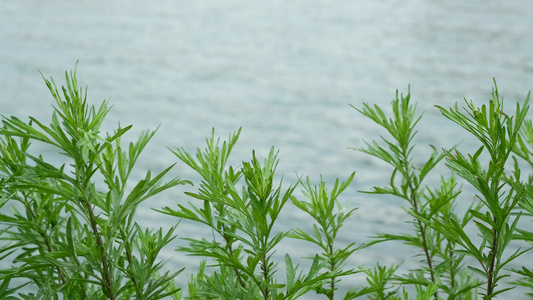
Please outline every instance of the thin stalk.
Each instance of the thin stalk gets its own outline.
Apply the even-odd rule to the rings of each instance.
[[[266,242],[267,244],[266,238],[263,238],[262,245],[262,255],[261,259],[262,265],[263,279],[263,283],[265,287],[261,289],[262,294],[264,299],[267,300],[269,299],[270,292],[269,287],[269,276],[268,263],[267,252],[263,249],[266,249]]]
[[[423,243],[423,249],[426,259],[430,273],[431,281],[433,283],[435,283],[435,272],[432,263],[431,254],[430,256],[425,230],[425,228],[422,223],[418,218],[417,220],[418,226],[420,231]],[[413,202],[413,206],[415,210],[416,211],[414,212],[418,214],[418,208],[417,199],[415,195],[412,196]],[[438,293],[436,290],[434,294],[434,299],[438,299]]]
[[[47,248],[48,252],[52,253],[53,251],[53,250],[49,241],[49,237],[43,232],[40,232],[41,237],[43,237],[45,244]],[[63,284],[64,284],[68,281],[67,280],[62,270],[58,265],[56,268],[56,269],[60,277]]]
[[[52,245],[50,244],[50,240],[48,235],[44,232],[41,230],[39,230],[39,235],[43,238],[48,252],[51,253],[53,252]],[[56,268],[56,269],[60,277],[63,284],[64,284],[68,281],[67,280],[62,270],[58,265]],[[29,208],[33,216],[35,217],[35,216],[31,208]]]
[[[498,249],[499,244],[498,243],[499,232],[494,227],[493,232],[493,238],[491,250],[491,258],[487,275],[487,296],[490,296],[493,292],[495,286],[493,285],[495,274],[493,274],[494,270],[496,257]],[[497,221],[495,216],[492,221],[497,225]]]
[[[415,218],[417,219],[418,228],[420,232],[422,239],[423,245],[423,249],[426,259],[429,271],[430,271],[431,282],[434,283],[436,282],[435,277],[435,272],[432,263],[431,254],[430,256],[429,249],[427,239],[425,231],[425,228],[419,218]],[[418,205],[418,201],[415,186],[414,188],[412,182],[413,181],[409,180],[409,187],[411,194],[411,201],[416,214],[418,215],[419,211]],[[409,170],[407,159],[405,160],[405,169],[407,175]],[[438,298],[438,291],[435,291],[434,295],[434,299],[437,300]]]
[[[334,248],[333,245],[333,241],[331,241],[331,239],[329,235],[328,236],[329,253],[330,257],[330,266],[331,271],[334,271],[335,267],[335,262],[331,257],[333,257]],[[335,299],[334,298],[335,285],[336,277],[332,277],[334,278],[331,278],[330,287],[331,291],[328,296],[329,299],[331,300]]]
[[[89,216],[91,227],[96,238],[98,248],[100,249],[102,259],[102,267],[104,274],[104,280],[105,280],[104,284],[109,296],[110,300],[115,300],[114,292],[112,286],[112,281],[111,277],[107,258],[107,254],[104,248],[101,236],[99,232],[93,210],[91,205],[87,196],[86,197],[86,206]]]
[[[231,256],[234,257],[234,251],[232,245],[231,238],[226,234],[225,233],[226,228],[225,224],[222,224],[222,227],[224,234],[222,234],[226,244],[226,248],[227,248]],[[235,272],[235,274],[242,288],[247,288],[245,283],[243,279],[241,274],[237,268],[233,268]]]
[[[38,228],[39,235],[43,238],[48,252],[52,253],[53,251],[52,246],[50,243],[50,239],[49,237],[44,230],[41,230],[41,228]],[[64,284],[68,281],[67,280],[62,270],[58,265],[56,269],[60,277],[63,284]],[[26,203],[25,204],[25,205],[28,210],[31,214],[33,219],[35,219],[36,215],[34,211],[31,206]],[[25,195],[25,200],[27,197],[27,195]]]
[[[91,196],[89,179],[84,176],[89,173],[90,167],[86,165],[84,161],[78,158],[75,169],[78,190],[82,191],[83,197],[82,201],[85,206],[93,233],[96,239],[97,245],[100,251],[104,284],[104,288],[107,292],[107,296],[112,300],[116,299],[113,288],[113,281],[111,277],[110,268],[108,261],[108,257],[103,244],[102,238],[100,234],[92,206],[91,201]],[[78,153],[77,157],[82,157],[81,153]]]

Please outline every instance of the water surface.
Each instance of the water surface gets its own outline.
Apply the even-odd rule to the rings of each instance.
[[[24,117],[31,115],[43,120],[50,118],[52,100],[39,73],[54,77],[58,84],[63,84],[63,73],[79,61],[78,77],[81,84],[89,86],[89,99],[95,104],[110,97],[113,108],[104,127],[111,131],[120,120],[121,125],[133,124],[132,138],[143,130],[161,127],[139,164],[137,178],[147,170],[160,170],[177,161],[167,148],[183,147],[191,151],[203,146],[213,127],[222,138],[241,127],[243,131],[231,162],[237,164],[250,159],[252,148],[264,157],[272,145],[280,150],[278,171],[286,183],[294,182],[297,176],[304,175],[318,181],[321,173],[330,182],[356,171],[356,179],[342,199],[344,204],[360,208],[340,237],[343,242],[362,242],[375,232],[410,230],[405,214],[397,207],[404,204],[396,199],[358,194],[373,185],[386,183],[390,170],[383,163],[347,148],[358,147],[384,133],[348,105],[361,107],[363,102],[375,103],[387,110],[396,90],[406,93],[409,86],[420,111],[425,111],[418,136],[417,156],[427,155],[430,143],[439,147],[449,147],[461,141],[466,149],[474,147],[471,138],[441,116],[433,105],[450,106],[466,97],[481,103],[490,97],[493,77],[497,79],[500,92],[508,102],[523,101],[533,82],[533,18],[533,8],[527,0],[502,2],[490,1],[338,1],[334,3],[316,0],[253,2],[216,0],[212,1],[165,1],[132,4],[128,1],[74,3],[70,1],[39,2],[29,1],[3,1],[0,15],[0,114]],[[388,244],[361,251],[350,262],[350,266],[397,263],[406,259],[405,268],[416,265],[418,258],[410,259],[410,247]],[[175,221],[148,209],[188,201],[181,187],[147,203],[139,213],[139,221],[143,224],[169,226]],[[279,229],[285,230],[309,221],[302,213],[288,207]],[[168,249],[164,256],[171,258],[170,266],[194,268],[197,263]],[[297,257],[303,252],[301,244],[288,240],[278,257],[288,252]],[[179,235],[185,237],[206,233],[194,225],[183,222]],[[198,178],[182,164],[178,164],[174,172],[184,178]],[[473,195],[465,193],[463,201],[471,201]],[[439,167],[438,171],[445,175],[447,169]]]

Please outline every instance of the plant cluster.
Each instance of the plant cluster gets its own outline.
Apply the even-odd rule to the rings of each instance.
[[[177,224],[184,219],[206,228],[212,234],[197,238],[181,233],[187,245],[176,248],[179,253],[200,258],[198,271],[183,285],[179,275],[184,269],[168,271],[160,257],[161,250],[177,236],[176,225],[167,230],[141,227],[134,216],[140,204],[168,189],[194,183],[180,178],[167,178],[173,165],[154,175],[149,170],[138,182],[131,178],[136,162],[155,131],[144,131],[136,141],[124,146],[121,139],[132,126],[118,127],[113,133],[100,133],[101,125],[110,109],[106,100],[98,108],[87,103],[87,91],[77,85],[76,70],[66,74],[66,86],[59,90],[53,80],[44,79],[55,101],[51,123],[47,125],[31,116],[27,122],[15,117],[3,117],[0,134],[0,299],[298,299],[312,294],[325,299],[492,299],[519,285],[529,290],[525,295],[533,299],[533,268],[524,263],[521,269],[510,269],[509,264],[528,251],[529,247],[511,251],[509,245],[516,239],[533,245],[533,233],[522,226],[533,217],[533,173],[523,177],[521,170],[533,166],[533,124],[527,117],[529,97],[511,113],[505,111],[495,82],[489,103],[478,107],[465,99],[465,108],[438,108],[444,117],[459,125],[478,142],[479,147],[472,154],[459,150],[459,146],[441,150],[431,145],[432,151],[425,159],[414,156],[416,128],[421,117],[407,95],[397,93],[391,104],[392,113],[388,116],[380,106],[365,104],[356,110],[385,130],[390,135],[355,149],[390,164],[392,171],[385,185],[363,192],[401,198],[413,231],[402,233],[379,233],[367,242],[343,244],[336,239],[348,219],[356,214],[356,209],[343,206],[338,199],[355,178],[355,173],[329,184],[322,179],[315,185],[308,176],[286,186],[275,174],[279,161],[277,152],[273,147],[263,161],[252,151],[251,159],[236,166],[227,163],[242,129],[235,131],[224,142],[213,133],[206,141],[206,147],[191,154],[182,148],[171,150],[178,160],[196,172],[201,179],[194,191],[186,192],[189,202],[178,199],[176,206],[156,208],[156,212],[175,217]],[[377,246],[391,241],[399,241],[411,246],[416,257],[421,258],[419,267],[399,275],[399,265],[360,267],[351,266],[350,259],[359,249]],[[313,221],[312,229],[293,228],[285,232],[277,228],[283,210],[290,205]],[[283,265],[272,256],[283,251],[279,244],[285,239],[295,239],[304,247],[316,247],[316,255],[306,258],[286,256]],[[62,154],[62,160],[52,162],[34,151],[31,144],[45,144]],[[428,176],[440,162],[453,171],[451,176],[443,176],[437,185],[426,185]],[[344,291],[339,290],[339,281],[350,282],[354,274],[366,276],[367,284]],[[461,196],[460,178],[477,192],[474,200]],[[520,276],[510,283],[509,274]]]

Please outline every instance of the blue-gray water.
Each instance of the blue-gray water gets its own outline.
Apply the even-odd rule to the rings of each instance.
[[[341,236],[343,242],[362,242],[375,232],[410,230],[405,214],[398,208],[400,200],[357,193],[375,184],[386,184],[390,170],[381,163],[347,147],[358,147],[384,133],[349,106],[361,107],[363,102],[376,103],[386,110],[397,89],[405,93],[410,84],[413,99],[425,113],[420,125],[418,154],[427,153],[426,143],[445,148],[464,140],[464,147],[471,145],[469,136],[441,116],[432,105],[450,106],[466,97],[481,103],[490,97],[493,76],[497,80],[500,92],[509,102],[522,101],[533,86],[533,5],[528,1],[317,1],[166,1],[133,3],[129,1],[42,2],[7,0],[0,5],[0,115],[31,116],[46,120],[50,117],[52,100],[39,73],[53,77],[58,84],[63,84],[63,71],[71,69],[79,58],[78,78],[81,84],[89,86],[89,100],[96,104],[110,96],[113,107],[105,127],[110,130],[120,121],[121,125],[134,124],[132,137],[146,129],[161,127],[138,165],[139,177],[145,170],[160,170],[177,160],[165,147],[183,147],[191,152],[203,145],[213,126],[222,138],[241,127],[243,131],[232,158],[234,164],[250,159],[253,148],[263,157],[272,145],[280,150],[278,173],[284,175],[284,183],[294,182],[298,174],[318,180],[321,173],[329,181],[357,172],[355,180],[342,199],[344,204],[359,208]],[[357,252],[349,266],[398,263],[405,259],[405,269],[414,266],[419,258],[410,258],[410,247],[390,243]],[[152,226],[167,226],[176,221],[147,209],[187,201],[183,188],[179,187],[148,202],[139,213],[139,222]],[[311,221],[301,213],[290,207],[279,223],[282,231]],[[194,268],[197,262],[169,249],[163,255],[170,260],[169,266]],[[307,246],[288,240],[278,252],[279,258],[287,251],[297,258]],[[180,225],[180,236],[185,237],[204,233],[199,228],[185,222]],[[197,178],[182,164],[178,164],[174,172],[184,178]],[[345,286],[364,284],[361,277]],[[471,201],[472,195],[464,194],[463,201]],[[514,292],[515,299],[522,297],[520,292]]]

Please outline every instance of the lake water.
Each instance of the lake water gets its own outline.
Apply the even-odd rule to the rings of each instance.
[[[147,170],[160,170],[177,161],[167,148],[183,147],[190,151],[203,146],[213,127],[222,138],[241,127],[243,131],[232,158],[234,164],[250,160],[252,148],[263,158],[272,145],[280,151],[278,172],[286,183],[294,182],[299,174],[318,181],[321,173],[329,183],[357,171],[355,181],[342,197],[343,204],[360,208],[349,222],[340,238],[343,243],[364,241],[375,232],[408,231],[407,216],[397,207],[405,203],[385,197],[372,197],[357,192],[374,186],[386,184],[391,170],[381,163],[348,147],[362,147],[383,132],[348,105],[361,107],[363,102],[375,103],[388,111],[396,89],[405,93],[410,85],[413,99],[424,116],[420,124],[418,155],[427,154],[429,144],[446,148],[462,141],[466,150],[474,146],[469,136],[441,116],[433,105],[451,106],[465,97],[481,103],[490,97],[493,77],[497,80],[500,92],[509,102],[522,101],[533,86],[533,7],[529,1],[321,1],[317,0],[275,1],[234,1],[230,0],[137,2],[123,1],[47,2],[7,0],[0,5],[0,115],[25,117],[30,115],[46,121],[50,117],[52,100],[39,73],[53,77],[58,84],[63,84],[63,71],[70,70],[79,59],[78,76],[80,84],[89,86],[89,99],[95,104],[110,97],[113,108],[105,125],[111,131],[117,123],[134,125],[132,138],[145,129],[161,127],[139,163],[137,178]],[[411,258],[411,247],[390,243],[356,252],[349,266],[399,263],[405,259],[404,269],[415,266],[419,258]],[[152,226],[168,226],[177,220],[163,216],[148,209],[189,201],[183,193],[187,188],[179,187],[146,203],[139,212],[139,222]],[[280,229],[285,230],[311,221],[293,208],[288,208],[280,223]],[[170,248],[162,255],[171,259],[169,266],[195,268],[197,261],[177,254]],[[277,254],[280,259],[286,251],[296,258],[306,253],[303,245],[289,240]],[[179,227],[181,237],[200,235],[206,232],[184,221]],[[196,175],[179,163],[174,172],[184,178],[197,180]],[[365,283],[363,278],[345,283],[345,287]],[[440,166],[433,182],[448,171]],[[473,196],[465,192],[463,201],[470,201]],[[507,295],[520,299],[522,292]]]

